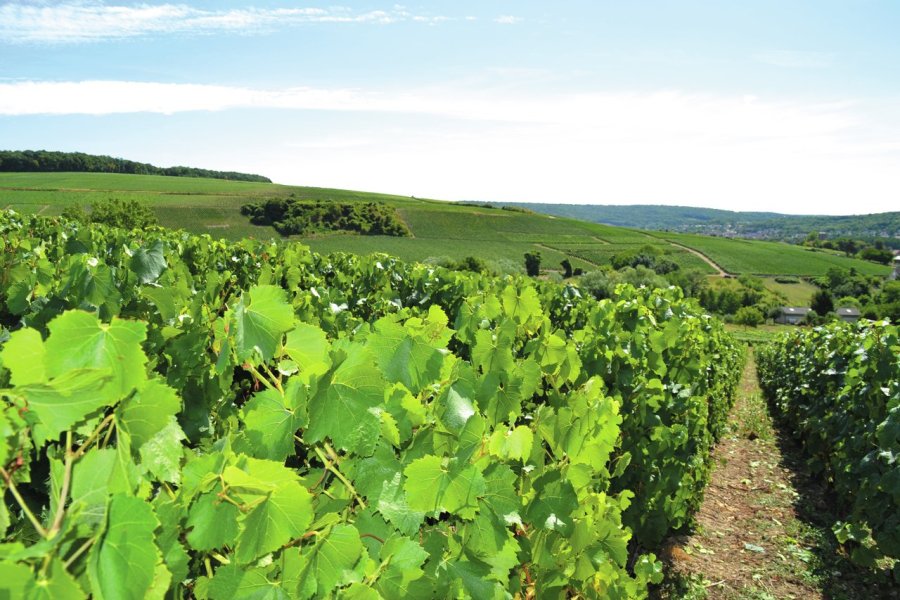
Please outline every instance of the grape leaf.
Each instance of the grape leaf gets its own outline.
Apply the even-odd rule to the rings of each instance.
[[[279,548],[293,539],[305,533],[312,520],[313,515],[310,493],[297,482],[286,482],[279,485],[244,518],[241,533],[237,539],[235,557],[238,563],[245,564]]]
[[[271,360],[282,338],[294,325],[294,314],[290,304],[286,301],[286,294],[283,289],[270,285],[252,287],[241,299],[234,310],[235,328],[235,347],[239,360],[248,360],[256,351],[264,361]]]
[[[316,544],[309,554],[301,554],[305,561],[306,574],[314,573],[317,584],[317,597],[326,597],[337,585],[345,585],[358,579],[353,569],[363,554],[363,546],[356,528],[350,525],[340,524],[334,526],[328,534]]]
[[[249,450],[254,457],[282,461],[294,452],[294,434],[308,423],[307,406],[307,391],[300,379],[295,377],[289,380],[283,393],[274,389],[268,389],[256,394],[244,408],[243,419],[245,426],[244,432],[249,441]]]
[[[37,438],[56,439],[59,435],[98,409],[109,404],[115,395],[110,393],[111,377],[109,369],[76,369],[62,375],[45,384],[33,383],[15,388],[16,393],[21,395],[27,400],[29,411],[35,415],[44,427],[34,431]]]
[[[162,240],[155,240],[149,248],[143,247],[136,250],[132,256],[131,265],[131,270],[138,276],[138,280],[141,285],[155,282],[166,269],[168,265],[164,256],[164,244]]]
[[[341,449],[364,455],[372,454],[378,440],[380,428],[380,419],[371,409],[383,403],[385,384],[369,353],[360,346],[350,346],[350,354],[333,373],[320,384],[318,393],[309,401],[310,423],[303,438],[310,442],[320,441],[328,437]]]
[[[140,346],[146,336],[146,324],[114,318],[109,325],[103,324],[92,314],[81,311],[67,311],[49,323],[50,334],[45,343],[48,376],[56,377],[75,369],[108,369],[112,377],[112,386],[121,398],[147,379],[145,368],[146,357]]]
[[[144,444],[140,447],[141,465],[148,470],[159,481],[163,481],[179,485],[181,476],[180,469],[183,452],[182,441],[187,439],[174,416],[169,418],[169,423]]]
[[[246,568],[231,564],[217,568],[215,575],[209,582],[209,599],[214,600],[291,600],[292,596],[279,585],[269,579],[265,568]]]
[[[34,329],[26,328],[13,332],[0,353],[4,366],[10,370],[10,382],[16,386],[45,382],[47,378],[45,367],[45,348],[40,333]]]
[[[154,531],[159,524],[150,505],[141,499],[122,495],[116,495],[111,498],[106,529],[98,541],[92,548],[89,555],[88,573],[93,593],[98,600],[142,600],[153,582],[156,565],[159,560],[159,552],[154,543]]]
[[[512,430],[506,431],[498,429],[490,436],[489,449],[491,453],[505,460],[520,460],[524,462],[530,454],[533,441],[533,432],[528,428],[524,426],[519,426]]]
[[[444,358],[443,353],[430,345],[420,336],[413,336],[402,326],[383,318],[375,324],[375,334],[369,337],[368,344],[376,358],[377,363],[388,382],[401,383],[415,395],[419,394],[423,386],[439,378]]]
[[[192,548],[199,550],[211,550],[232,544],[238,535],[238,518],[240,514],[239,509],[234,505],[219,499],[216,493],[207,493],[201,495],[191,507],[186,526],[190,530],[187,535],[187,539]]]
[[[455,459],[445,461],[441,457],[429,455],[418,459],[409,464],[405,470],[406,481],[404,485],[409,505],[413,509],[429,513],[449,512],[465,519],[473,518],[478,509],[478,497],[484,493],[485,487],[483,476],[475,466],[458,463]]]
[[[139,448],[149,441],[160,431],[168,425],[171,419],[181,410],[181,400],[175,390],[164,383],[161,379],[153,378],[144,383],[142,387],[134,394],[122,402],[118,410],[119,416],[116,422],[131,434],[132,442],[135,448]]]
[[[396,472],[391,479],[383,481],[381,492],[378,497],[377,508],[384,518],[396,527],[398,531],[407,535],[413,535],[421,526],[425,516],[423,511],[413,510],[407,501],[406,494],[401,485],[401,473]]]
[[[329,356],[329,345],[325,333],[316,326],[304,323],[297,323],[295,328],[287,333],[284,349],[286,354],[301,367],[301,372],[321,375],[328,371],[331,365],[331,360]]]
[[[56,559],[51,562],[45,578],[39,578],[28,585],[26,591],[27,600],[82,600],[87,597],[77,581],[68,573],[60,560]]]

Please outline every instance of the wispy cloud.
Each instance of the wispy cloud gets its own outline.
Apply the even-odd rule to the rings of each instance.
[[[0,115],[100,115],[138,113],[169,114],[198,111],[220,111],[234,109],[278,109],[427,114],[451,118],[511,123],[564,124],[598,130],[630,139],[663,135],[696,136],[711,139],[756,139],[832,133],[857,124],[847,104],[808,105],[766,102],[754,97],[736,97],[681,93],[672,91],[644,93],[516,94],[488,88],[424,88],[387,92],[366,89],[293,87],[276,89],[196,84],[90,80],[69,82],[23,81],[0,83]]]
[[[807,69],[818,69],[831,67],[835,59],[835,54],[826,52],[776,50],[757,53],[753,57],[756,61],[775,66],[784,68]]]
[[[505,25],[511,25],[518,24],[524,20],[520,17],[509,15],[503,15],[496,18],[494,22]]]
[[[900,192],[900,173],[896,168],[900,121],[897,103],[776,101],[766,98],[670,91],[568,93],[548,91],[524,93],[519,88],[450,85],[394,91],[340,88],[264,88],[118,81],[28,82],[0,82],[0,123],[29,115],[187,114],[178,130],[185,143],[177,144],[166,133],[161,151],[165,161],[176,160],[174,147],[196,148],[196,152],[229,153],[228,164],[269,174],[281,181],[335,187],[413,193],[418,196],[547,201],[672,203],[811,213],[890,210]],[[277,115],[281,128],[256,132],[234,145],[192,134],[192,122],[212,122],[216,116],[191,113],[246,109],[256,112],[222,116],[222,122],[251,122],[264,110],[353,112],[353,118],[320,119],[318,115]],[[139,128],[154,118],[135,116],[133,122],[141,145],[156,134]],[[259,152],[246,151],[255,142]]]
[[[246,8],[225,10],[204,10],[184,4],[155,4],[113,5],[95,1],[86,2],[34,3],[13,2],[0,5],[0,41],[11,43],[76,43],[165,34],[208,34],[216,32],[255,33],[303,24],[320,23],[366,23],[386,25],[402,22],[434,24],[449,20],[446,16],[439,15],[413,14],[400,5],[384,10],[357,11],[347,8],[288,7],[273,9]]]

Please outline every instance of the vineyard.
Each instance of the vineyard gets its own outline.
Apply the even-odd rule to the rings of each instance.
[[[675,290],[619,289],[614,299],[596,302],[572,287],[516,277],[494,278],[399,261],[383,256],[319,255],[296,243],[226,242],[164,229],[127,231],[7,213],[0,219],[0,319],[2,323],[0,449],[3,500],[0,504],[0,594],[15,598],[310,598],[552,597],[641,598],[663,575],[654,553],[668,534],[689,524],[710,474],[710,450],[723,432],[744,355],[722,326]]]
[[[809,467],[832,483],[839,511],[846,519],[833,525],[838,542],[847,545],[855,562],[868,567],[893,566],[896,580],[900,580],[900,331],[885,321],[857,326],[838,324],[785,336],[759,355],[760,384],[785,424],[799,437],[808,456]]]

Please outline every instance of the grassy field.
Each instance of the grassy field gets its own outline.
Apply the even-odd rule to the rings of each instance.
[[[813,295],[819,288],[811,283],[798,279],[796,283],[782,283],[775,281],[775,277],[768,277],[763,279],[765,287],[771,291],[784,295],[787,299],[788,304],[794,306],[808,306]]]
[[[854,268],[861,273],[873,275],[886,275],[889,271],[888,267],[874,263],[845,257],[833,253],[816,251],[798,246],[774,242],[713,237],[685,234],[664,233],[659,235],[661,239],[678,243],[695,249],[710,257],[727,271],[733,273],[749,273],[765,275],[796,275],[815,276],[824,275],[831,267]]]
[[[560,270],[559,263],[568,257],[573,266],[588,270],[607,263],[613,254],[648,244],[663,248],[683,268],[695,268],[709,274],[716,272],[699,257],[673,244],[679,244],[699,251],[731,273],[814,276],[822,275],[831,267],[855,268],[865,274],[888,274],[887,267],[828,253],[814,252],[783,244],[641,231],[533,213],[450,203],[441,201],[354,191],[211,179],[84,173],[0,173],[0,208],[12,208],[22,212],[55,215],[74,203],[83,205],[110,198],[132,199],[150,203],[164,225],[229,239],[277,237],[273,228],[253,225],[238,211],[243,204],[268,198],[292,197],[328,201],[381,201],[394,205],[414,235],[410,238],[371,236],[332,235],[298,239],[320,252],[344,251],[358,253],[385,252],[407,260],[476,257],[521,268],[525,252],[540,251],[545,269]],[[784,285],[767,278],[767,285],[803,305],[812,293],[809,284]]]

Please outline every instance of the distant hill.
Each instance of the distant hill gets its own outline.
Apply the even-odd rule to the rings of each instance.
[[[235,172],[227,172],[179,166],[165,168],[143,163],[108,156],[38,150],[26,150],[24,151],[0,151],[0,172],[73,172],[96,173],[114,173],[140,175],[157,175],[181,177],[197,177],[252,182],[271,183],[271,180],[260,175]]]
[[[525,208],[541,213],[618,226],[663,231],[771,240],[800,241],[811,232],[817,232],[828,238],[848,237],[869,240],[881,239],[887,241],[894,247],[900,247],[900,211],[865,215],[840,216],[790,215],[768,212],[740,212],[703,208],[655,205],[587,205],[532,203],[502,203],[507,205]]]
[[[336,208],[353,203],[385,203],[410,230],[411,236],[348,235],[346,231],[322,232],[294,237],[320,252],[388,253],[405,260],[463,260],[471,256],[501,266],[504,271],[522,268],[524,253],[541,253],[543,269],[563,270],[562,261],[568,260],[572,268],[590,271],[642,252],[647,247],[681,269],[714,276],[720,273],[810,277],[824,276],[833,266],[867,275],[887,276],[891,269],[887,266],[847,257],[843,253],[774,242],[711,237],[673,232],[645,231],[551,216],[517,208],[501,210],[498,206],[467,206],[456,203],[353,191],[200,178],[108,173],[0,173],[0,205],[22,212],[53,216],[74,205],[86,206],[111,197],[148,203],[163,225],[231,239],[280,237],[272,226],[255,224],[240,211],[243,205],[278,199],[333,204]]]

